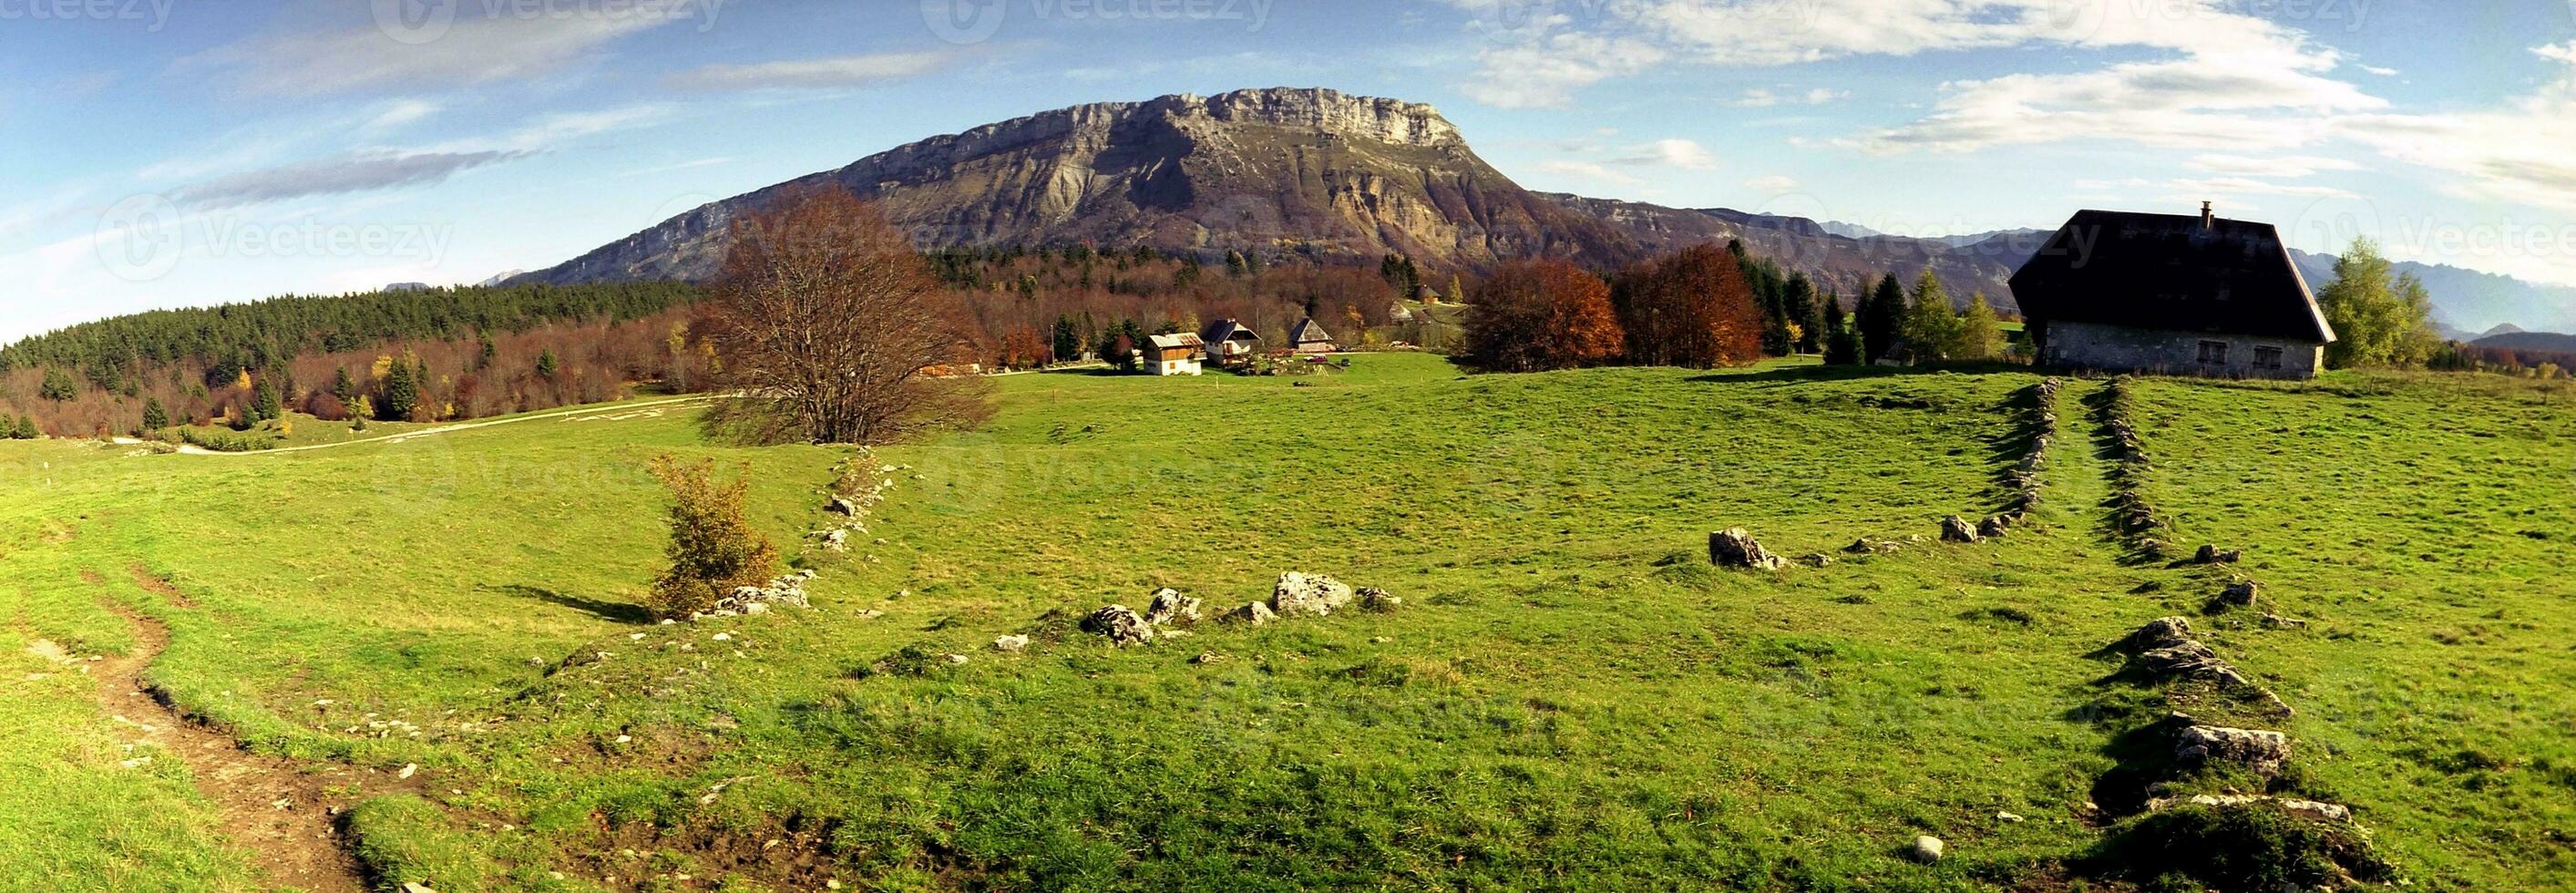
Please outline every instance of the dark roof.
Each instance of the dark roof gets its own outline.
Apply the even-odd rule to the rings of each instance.
[[[1291,331],[1290,338],[1291,344],[1303,344],[1315,342],[1330,343],[1334,339],[1312,317],[1301,320]]]
[[[2322,342],[2335,338],[2272,224],[2201,217],[2087,210],[2076,213],[2010,280],[2014,298],[2028,320],[2084,322],[2137,328],[2234,334]]]
[[[1199,333],[1200,340],[1207,344],[1214,344],[1226,341],[1239,336],[1254,341],[1260,341],[1259,336],[1248,327],[1240,325],[1234,318],[1222,318],[1206,324]]]

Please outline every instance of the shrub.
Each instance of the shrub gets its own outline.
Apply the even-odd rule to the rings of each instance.
[[[2174,808],[2142,817],[2111,838],[2093,854],[2101,869],[2143,882],[2171,884],[2177,874],[2201,885],[2227,890],[2343,888],[2356,881],[2383,882],[2394,878],[2394,868],[2375,854],[2365,834],[2352,826],[2304,820],[2263,804],[2213,807],[2195,805]]]
[[[739,587],[763,584],[776,575],[779,559],[775,546],[751,528],[744,516],[744,498],[748,484],[748,466],[732,483],[717,483],[712,461],[684,465],[668,455],[654,458],[650,469],[671,490],[675,501],[669,513],[671,532],[666,554],[672,564],[654,584],[645,606],[659,617],[682,617],[709,610]]]

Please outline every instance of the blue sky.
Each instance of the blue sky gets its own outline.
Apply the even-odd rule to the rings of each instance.
[[[700,204],[926,137],[1068,104],[1264,86],[1314,86],[1435,103],[1499,169],[1535,189],[1836,219],[1915,236],[2054,224],[2080,206],[2189,212],[2208,198],[2227,216],[2274,221],[2298,247],[2330,251],[2357,234],[2378,237],[2392,255],[2576,285],[2576,1],[2445,3],[2386,0],[843,0],[0,0],[0,312],[0,341],[118,312],[415,282],[458,283],[556,263]]]

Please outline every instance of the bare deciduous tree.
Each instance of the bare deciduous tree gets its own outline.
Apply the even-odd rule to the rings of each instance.
[[[956,292],[941,287],[916,249],[872,207],[842,189],[827,188],[786,198],[769,211],[735,222],[731,246],[703,322],[722,359],[721,379],[740,395],[725,402],[711,419],[716,426],[741,439],[763,442],[883,443],[925,428],[978,422],[987,411],[980,381],[937,374],[966,356],[965,314]]]

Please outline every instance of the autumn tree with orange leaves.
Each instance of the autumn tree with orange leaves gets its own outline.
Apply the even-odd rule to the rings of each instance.
[[[1762,357],[1763,319],[1751,285],[1734,255],[1714,245],[1699,245],[1632,266],[1617,277],[1611,289],[1612,301],[1624,333],[1627,362],[1640,365],[1710,368],[1754,362]]]
[[[1469,362],[1487,371],[1527,372],[1601,365],[1620,358],[1624,338],[1609,301],[1606,282],[1563,259],[1546,259],[1505,264],[1486,280],[1476,292],[1474,313],[1467,320],[1464,337]]]

